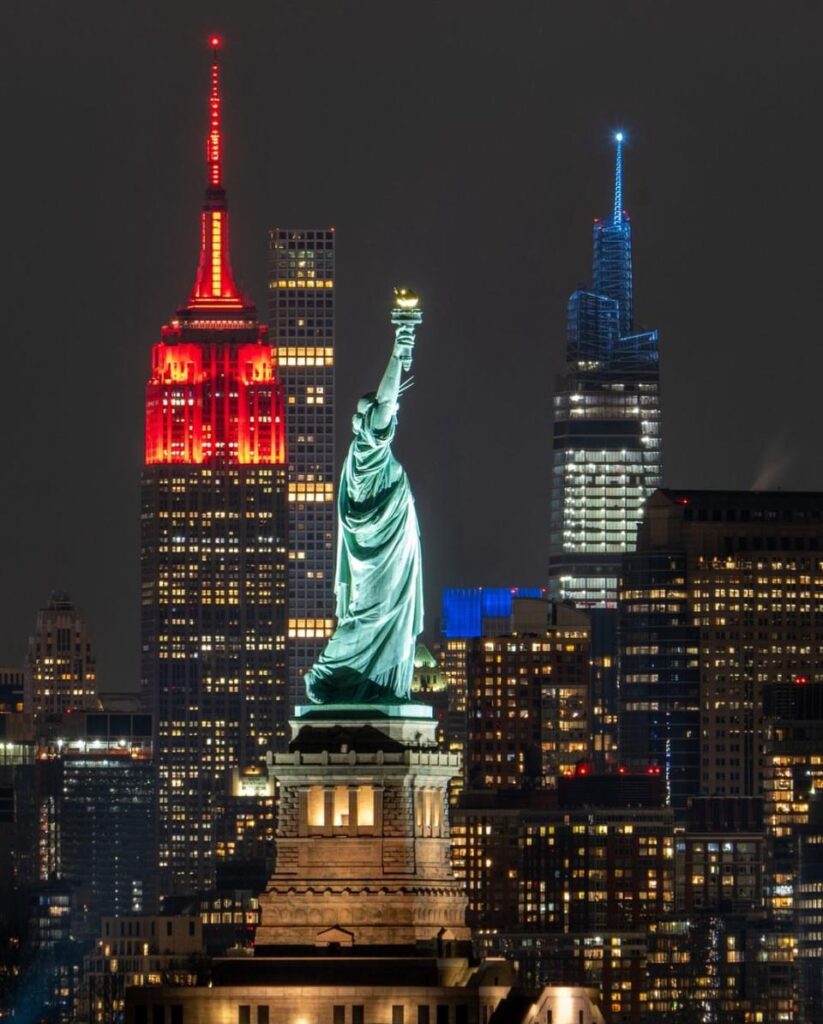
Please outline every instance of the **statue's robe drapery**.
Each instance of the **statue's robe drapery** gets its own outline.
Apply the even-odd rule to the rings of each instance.
[[[365,411],[354,418],[354,435],[342,473],[338,502],[339,524],[336,583],[338,625],[306,679],[308,698],[315,702],[391,703],[409,701],[416,639],[422,630],[423,612],[420,537],[414,502],[405,471],[392,454],[391,444],[396,428],[396,417],[383,432],[373,424],[377,403],[371,398]]]

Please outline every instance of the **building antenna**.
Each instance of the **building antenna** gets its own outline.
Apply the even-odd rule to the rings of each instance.
[[[209,40],[212,50],[211,83],[209,102],[209,126],[207,138],[207,153],[208,183],[210,188],[222,188],[222,142],[220,118],[221,106],[218,54],[218,50],[222,43],[221,37],[217,35],[212,35]]]
[[[618,225],[622,222],[623,210],[623,144],[625,136],[622,131],[617,131],[614,135],[614,139],[616,144],[615,167],[613,222]]]
[[[204,203],[201,213],[201,231],[200,256],[194,289],[189,302],[189,308],[213,309],[242,308],[245,300],[241,295],[233,277],[229,247],[229,216],[222,172],[222,156],[221,99],[218,53],[223,41],[219,35],[213,33],[208,40],[212,53],[208,107],[209,114],[206,141],[207,182]]]

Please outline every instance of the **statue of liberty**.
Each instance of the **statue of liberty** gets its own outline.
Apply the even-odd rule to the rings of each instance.
[[[338,546],[335,585],[337,625],[324,650],[306,676],[307,695],[313,703],[392,704],[409,702],[416,640],[423,625],[422,575],[419,531],[413,497],[405,472],[390,448],[396,431],[399,398],[412,381],[401,384],[402,373],[411,369],[415,327],[423,320],[416,295],[405,289],[395,289],[395,305],[391,315],[395,330],[394,348],[377,390],[360,398],[352,423],[354,435],[342,471],[338,500]]]

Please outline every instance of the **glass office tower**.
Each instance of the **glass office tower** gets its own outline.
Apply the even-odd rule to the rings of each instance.
[[[623,134],[617,132],[613,208],[609,218],[594,220],[592,287],[577,289],[568,302],[566,367],[557,382],[554,410],[549,587],[555,600],[568,600],[591,611],[591,641],[595,764],[601,770],[616,757],[617,717],[617,588],[623,554],[634,549],[636,531],[646,498],[661,484],[661,461],[658,332],[636,330],[634,323],[631,222],[623,207]]]
[[[613,213],[608,219],[594,221],[592,290],[579,289],[570,296],[568,308],[566,367],[557,384],[554,415],[550,561],[552,595],[591,608],[615,608],[621,554],[633,548],[644,501],[661,482],[659,372],[657,331],[636,331],[633,320],[631,223],[623,208],[622,133],[616,138],[616,165]]]

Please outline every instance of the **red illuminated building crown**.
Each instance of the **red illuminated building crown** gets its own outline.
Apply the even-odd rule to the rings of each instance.
[[[201,215],[200,256],[195,285],[188,303],[162,331],[162,340],[152,348],[152,373],[146,391],[146,464],[282,464],[285,460],[283,413],[272,348],[266,341],[266,327],[257,321],[253,303],[241,294],[233,278],[230,259],[228,210],[222,175],[221,99],[217,53],[221,38],[213,35],[209,41],[213,52],[209,96],[209,121],[206,144],[207,188]]]

